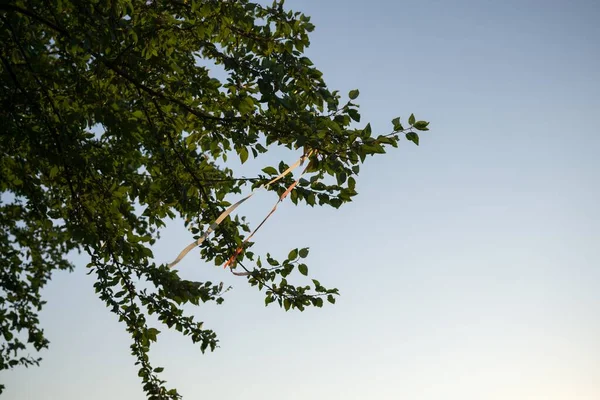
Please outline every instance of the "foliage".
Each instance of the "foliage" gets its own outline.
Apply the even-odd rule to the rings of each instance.
[[[390,134],[374,135],[369,124],[359,127],[358,90],[351,91],[345,103],[338,92],[328,90],[321,73],[303,53],[309,44],[308,33],[315,29],[307,15],[285,10],[282,1],[266,7],[248,1],[178,0],[157,1],[147,0],[17,0],[0,3],[0,127],[0,337],[0,369],[37,364],[40,359],[22,356],[29,343],[37,351],[49,345],[37,320],[43,302],[39,292],[55,271],[75,268],[65,257],[72,249],[89,254],[88,272],[96,276],[95,290],[111,311],[123,322],[132,338],[131,351],[136,360],[145,393],[152,399],[181,397],[175,389],[167,389],[158,368],[152,366],[147,353],[160,332],[146,321],[154,313],[163,324],[188,336],[203,351],[217,347],[216,334],[182,311],[184,303],[222,302],[223,284],[182,280],[175,271],[154,262],[151,248],[168,218],[180,218],[197,238],[229,204],[224,196],[254,189],[288,166],[283,163],[263,169],[264,174],[252,179],[239,179],[225,161],[235,155],[243,162],[278,146],[311,152],[309,178],[302,180],[290,197],[295,204],[340,206],[353,199],[360,164],[370,155],[385,153],[387,146],[396,147],[401,135],[418,145],[417,130],[427,130],[428,123],[411,116],[406,129],[396,117]],[[325,288],[315,279],[309,287],[287,282],[294,271],[307,276],[307,249],[295,249],[281,262],[270,255],[260,257],[246,248],[235,267],[249,271],[248,283],[265,292],[265,304],[275,303],[287,310],[323,305],[323,298],[334,304],[338,290]],[[226,219],[200,249],[202,259],[221,266],[242,242],[249,228],[243,216]],[[289,175],[268,189],[281,195],[293,180]],[[226,78],[217,79],[214,71],[221,67]]]

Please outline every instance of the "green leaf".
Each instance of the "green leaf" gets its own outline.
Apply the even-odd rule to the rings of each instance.
[[[414,123],[414,128],[421,131],[427,131],[428,129],[428,125],[429,123],[425,121],[418,121]]]
[[[356,186],[356,182],[354,178],[353,177],[349,177],[348,180],[348,188],[352,190],[354,190]]]
[[[157,336],[160,332],[158,329],[154,328],[149,328],[147,331],[147,335],[150,341],[156,341],[157,337]]]
[[[288,167],[288,165],[282,161],[281,160],[278,166],[279,170],[279,173],[283,173]]]
[[[414,125],[414,124],[416,120],[414,114],[411,114],[408,120],[408,121],[411,126]]]
[[[286,297],[283,301],[283,305],[286,312],[287,311],[289,310],[291,305],[291,301],[287,298]]]
[[[349,92],[349,98],[352,100],[356,99],[359,95],[359,91],[358,89],[354,89]]]
[[[58,173],[59,171],[59,167],[56,165],[54,165],[50,170],[49,175],[51,179],[55,177]]]
[[[254,102],[252,98],[248,96],[249,97],[245,97],[240,101],[239,106],[239,110],[242,115],[243,115],[251,113],[254,109]]]
[[[306,258],[308,256],[309,250],[308,248],[303,248],[299,250],[299,256],[302,258]]]
[[[372,124],[368,123],[363,130],[363,136],[366,137],[370,137],[372,133],[372,130],[371,125]]]
[[[272,175],[278,175],[278,171],[273,167],[270,166],[263,168],[262,171],[267,174]]]
[[[417,133],[413,132],[408,132],[406,135],[406,139],[410,141],[411,141],[417,145],[419,145],[419,137]]]
[[[299,264],[298,267],[299,272],[303,275],[307,276],[308,274],[308,269],[307,265],[303,264]]]
[[[348,114],[352,119],[353,120],[357,122],[360,122],[360,115],[357,110],[353,109],[349,109],[348,112]]]
[[[332,304],[335,304],[336,300],[334,296],[330,294],[327,296],[327,300]]]
[[[288,255],[288,260],[291,261],[295,260],[298,256],[298,249],[294,249],[290,251]]]
[[[400,117],[397,117],[392,120],[392,122],[394,131],[400,131],[404,130],[404,128],[401,123],[400,121]]]
[[[245,147],[243,147],[238,150],[238,152],[242,165],[248,159],[249,153],[247,148]]]
[[[275,301],[275,298],[270,294],[265,297],[265,306],[267,306]]]

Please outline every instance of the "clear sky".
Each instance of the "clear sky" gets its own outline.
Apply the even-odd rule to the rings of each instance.
[[[369,159],[359,180],[357,200],[339,210],[283,205],[257,236],[257,248],[283,255],[291,248],[310,246],[309,271],[326,285],[338,287],[342,295],[335,306],[287,313],[276,307],[264,308],[262,295],[225,271],[203,264],[193,252],[179,266],[183,276],[198,280],[224,281],[234,286],[222,306],[203,306],[192,311],[220,335],[220,349],[204,356],[186,339],[164,332],[152,352],[156,366],[165,366],[165,378],[188,399],[297,400],[301,399],[510,400],[600,400],[600,127],[600,3],[591,0],[407,1],[294,0],[286,5],[311,15],[316,26],[308,53],[333,89],[360,89],[363,121],[371,121],[375,131],[388,131],[392,117],[410,115],[431,121],[431,131],[422,135],[420,148],[406,142],[387,155]],[[6,400],[144,399],[125,329],[95,296],[81,258],[74,259],[82,265],[74,274],[58,273],[45,290],[48,303],[41,317],[51,344],[41,367],[2,373]],[[154,252],[158,262],[169,262],[192,239],[179,220],[173,222]],[[255,225],[275,201],[264,193],[242,207]],[[262,161],[246,167],[259,171]]]

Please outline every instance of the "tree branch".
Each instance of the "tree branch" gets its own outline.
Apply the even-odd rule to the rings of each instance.
[[[57,25],[46,19],[28,10],[18,6],[7,4],[0,4],[0,10],[9,11],[14,11],[32,18],[40,22],[58,32],[64,35],[69,36],[68,32]]]

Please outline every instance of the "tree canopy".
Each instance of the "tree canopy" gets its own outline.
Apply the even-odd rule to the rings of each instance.
[[[246,0],[56,0],[17,0],[0,3],[0,337],[0,369],[37,364],[41,359],[24,355],[32,348],[38,351],[49,346],[37,317],[45,301],[39,293],[55,271],[75,268],[66,256],[73,250],[88,253],[88,272],[95,275],[95,292],[126,327],[132,339],[131,348],[145,391],[150,399],[176,399],[181,397],[160,378],[161,367],[153,367],[147,354],[160,331],[146,320],[153,313],[163,325],[189,337],[203,351],[217,347],[216,334],[182,309],[185,303],[223,302],[223,284],[183,280],[173,268],[153,258],[152,248],[168,218],[181,220],[198,239],[230,204],[225,196],[248,193],[287,169],[289,165],[266,166],[256,178],[240,178],[227,164],[228,158],[239,157],[242,163],[280,145],[306,158],[306,175],[290,193],[294,180],[289,174],[265,188],[281,196],[288,193],[292,203],[337,208],[353,199],[361,164],[371,155],[382,154],[405,138],[418,145],[418,131],[428,130],[428,123],[411,116],[404,122],[394,117],[389,132],[373,134],[370,124],[362,123],[356,102],[359,90],[350,90],[347,97],[327,87],[322,74],[304,54],[313,27],[308,16],[285,9],[282,0],[266,7]],[[322,306],[325,299],[334,304],[338,290],[326,288],[314,278],[310,286],[293,284],[294,274],[308,275],[307,248],[292,249],[282,261],[268,254],[253,254],[250,243],[243,240],[252,229],[239,212],[226,218],[198,248],[204,262],[221,266],[236,255],[228,267],[244,274],[249,284],[265,292],[265,304],[275,303],[287,310]]]

